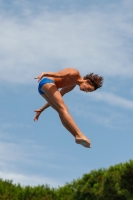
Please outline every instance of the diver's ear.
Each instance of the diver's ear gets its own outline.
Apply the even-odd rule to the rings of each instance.
[[[84,82],[87,83],[88,83],[88,79],[84,79]]]
[[[87,83],[91,84],[90,80],[89,79],[85,79],[85,83]]]

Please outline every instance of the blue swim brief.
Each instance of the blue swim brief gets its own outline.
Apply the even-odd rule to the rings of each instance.
[[[39,83],[38,87],[38,91],[40,94],[44,94],[44,93],[41,89],[44,84],[49,83],[54,83],[54,81],[50,79],[45,77],[46,78],[41,79],[41,81]]]

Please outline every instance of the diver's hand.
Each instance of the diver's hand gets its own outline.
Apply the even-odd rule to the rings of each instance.
[[[38,121],[40,115],[42,111],[42,109],[37,109],[39,110],[34,110],[34,111],[36,114],[34,118],[34,121]]]
[[[39,76],[35,77],[34,78],[34,79],[38,79],[38,83],[45,75],[44,71],[43,74],[42,72]]]

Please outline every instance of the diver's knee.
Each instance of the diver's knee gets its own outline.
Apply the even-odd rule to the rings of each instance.
[[[58,110],[60,115],[63,115],[68,113],[68,109],[66,105],[61,106]]]

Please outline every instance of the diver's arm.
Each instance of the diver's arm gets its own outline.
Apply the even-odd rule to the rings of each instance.
[[[47,76],[45,77],[51,77],[60,78],[69,77],[67,76],[76,77],[76,76],[80,77],[80,75],[78,71],[78,70],[71,68],[67,68],[58,72],[44,72],[42,73],[38,76],[33,79],[38,79],[39,82],[43,77]]]
[[[62,88],[60,91],[60,92],[62,96],[71,91],[74,89],[75,85],[74,86]]]
[[[47,103],[41,108],[33,111],[36,113],[36,114],[34,118],[34,121],[37,121],[40,115],[44,110],[50,106],[49,103]]]
[[[47,103],[40,109],[43,111],[49,107],[50,107],[49,103]]]

